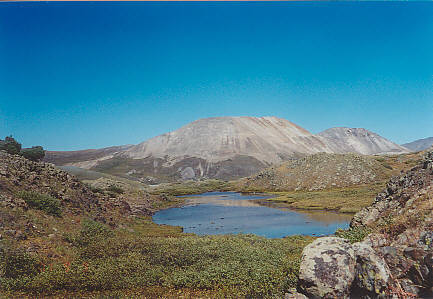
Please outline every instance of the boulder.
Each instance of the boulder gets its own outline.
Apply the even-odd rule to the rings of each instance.
[[[376,254],[373,248],[365,242],[359,242],[352,245],[356,258],[356,273],[352,288],[353,288],[352,292],[367,295],[374,298],[380,296],[385,296],[385,292],[390,282],[391,273],[388,266],[383,258]]]
[[[347,298],[350,292],[350,288],[355,276],[355,272],[356,260],[354,251],[351,244],[344,239],[335,237],[324,237],[316,240],[304,248],[301,261],[298,286],[301,292],[311,298]]]
[[[375,252],[368,242],[360,242],[352,244],[343,239],[334,237],[324,237],[316,240],[304,249],[301,262],[298,287],[301,292],[311,298],[349,298],[359,296],[366,298],[371,298],[386,297],[386,292],[389,288],[392,276],[389,268],[385,260]]]

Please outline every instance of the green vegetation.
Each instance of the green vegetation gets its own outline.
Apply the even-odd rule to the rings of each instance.
[[[32,161],[38,161],[45,157],[45,152],[43,148],[44,147],[39,146],[33,146],[32,148],[28,148],[22,149],[19,153],[19,154],[28,159]]]
[[[38,161],[42,159],[45,155],[45,152],[42,146],[34,146],[31,148],[26,148],[22,149],[20,143],[15,140],[12,136],[6,136],[4,140],[0,140],[0,150],[3,150],[10,154],[17,154],[21,155],[26,158],[33,161]]]
[[[82,222],[82,228],[78,233],[70,235],[68,234],[65,235],[65,240],[74,245],[79,246],[87,246],[92,243],[101,241],[109,238],[114,236],[113,232],[105,225],[99,222],[95,221],[91,219],[84,219]]]
[[[110,185],[106,190],[110,192],[116,193],[117,194],[121,194],[125,192],[121,187],[114,185]]]
[[[95,292],[107,292],[111,295],[123,291],[135,290],[142,295],[149,294],[149,288],[168,289],[168,292],[191,290],[199,297],[237,297],[272,298],[283,295],[285,291],[296,285],[300,258],[303,247],[314,238],[297,236],[281,239],[268,239],[251,235],[208,236],[200,237],[181,233],[181,228],[155,225],[149,218],[137,219],[114,230],[96,221],[84,219],[79,230],[66,234],[62,239],[63,245],[56,244],[58,252],[63,247],[72,247],[72,252],[61,260],[42,266],[38,258],[20,257],[14,265],[22,264],[21,269],[28,269],[14,275],[1,275],[4,271],[4,262],[0,271],[0,284],[4,291],[14,296],[17,291],[29,294],[49,295],[64,292],[78,296]]]
[[[209,179],[211,180],[199,181],[189,181],[167,184],[165,184],[160,187],[154,188],[149,191],[155,194],[166,194],[172,196],[176,196],[192,194],[197,194],[214,191],[228,191],[231,187],[229,183],[224,181]]]
[[[373,184],[326,190],[314,191],[301,191],[279,192],[271,192],[278,196],[265,201],[270,202],[279,204],[279,205],[297,209],[320,210],[332,210],[344,213],[355,213],[364,207],[370,205],[378,193],[384,189],[385,183],[383,182],[379,182]]]
[[[22,191],[18,193],[18,197],[22,198],[26,202],[29,207],[37,209],[42,210],[51,215],[57,216],[61,216],[62,211],[61,210],[61,201],[48,195],[30,191]]]
[[[6,135],[5,140],[0,140],[0,150],[3,150],[10,154],[17,154],[20,152],[21,148],[21,144],[16,141],[12,136],[7,136]]]
[[[42,267],[42,263],[38,258],[27,253],[22,250],[15,248],[11,248],[4,244],[0,244],[3,245],[0,249],[0,273],[4,273],[3,274],[4,279],[19,280],[24,277],[29,277],[37,275],[40,271]]]
[[[355,227],[357,228],[350,228],[346,230],[340,229],[338,229],[335,233],[336,236],[339,237],[346,239],[352,243],[361,242],[365,237],[371,233],[371,229],[367,228],[359,227]]]

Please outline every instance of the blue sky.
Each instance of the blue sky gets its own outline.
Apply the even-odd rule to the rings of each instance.
[[[217,116],[276,116],[288,119],[314,133],[336,126],[364,127],[396,142],[402,143],[433,135],[433,2],[338,2],[164,3],[54,3],[32,2],[28,3],[0,3],[0,138],[12,134],[26,146],[41,145],[50,150],[71,150],[137,143],[179,127],[198,118]]]

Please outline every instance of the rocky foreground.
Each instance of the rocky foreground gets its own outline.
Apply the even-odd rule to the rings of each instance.
[[[357,213],[352,220],[349,232],[352,236],[361,235],[366,232],[371,232],[359,242],[352,243],[345,239],[336,237],[319,238],[304,249],[301,262],[298,286],[299,293],[290,295],[293,299],[306,297],[315,298],[433,298],[433,151],[429,150],[422,163],[401,176],[392,178],[388,183],[385,191],[379,194],[373,204]]]

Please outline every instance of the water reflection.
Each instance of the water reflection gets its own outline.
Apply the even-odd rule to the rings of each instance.
[[[229,206],[250,207],[256,207],[261,206],[260,204],[255,202],[251,200],[246,200],[232,199],[227,195],[211,195],[209,196],[201,196],[191,197],[185,198],[186,202],[186,206],[187,205],[208,204],[222,206]]]
[[[194,233],[201,235],[214,234],[251,233],[271,238],[278,238],[290,235],[300,234],[309,235],[325,235],[334,233],[337,228],[347,228],[351,217],[350,215],[324,211],[295,211],[288,209],[261,205],[253,200],[269,198],[265,195],[248,195],[232,192],[214,192],[191,196],[185,196],[186,205],[180,208],[173,208],[161,211],[155,214],[153,218],[156,223],[163,224],[182,226],[185,232]]]
[[[345,213],[339,213],[331,211],[320,211],[300,210],[296,210],[296,212],[305,215],[308,219],[326,224],[331,224],[337,222],[350,222],[353,217],[353,215]],[[280,209],[285,210],[292,211],[291,209],[283,208]]]

